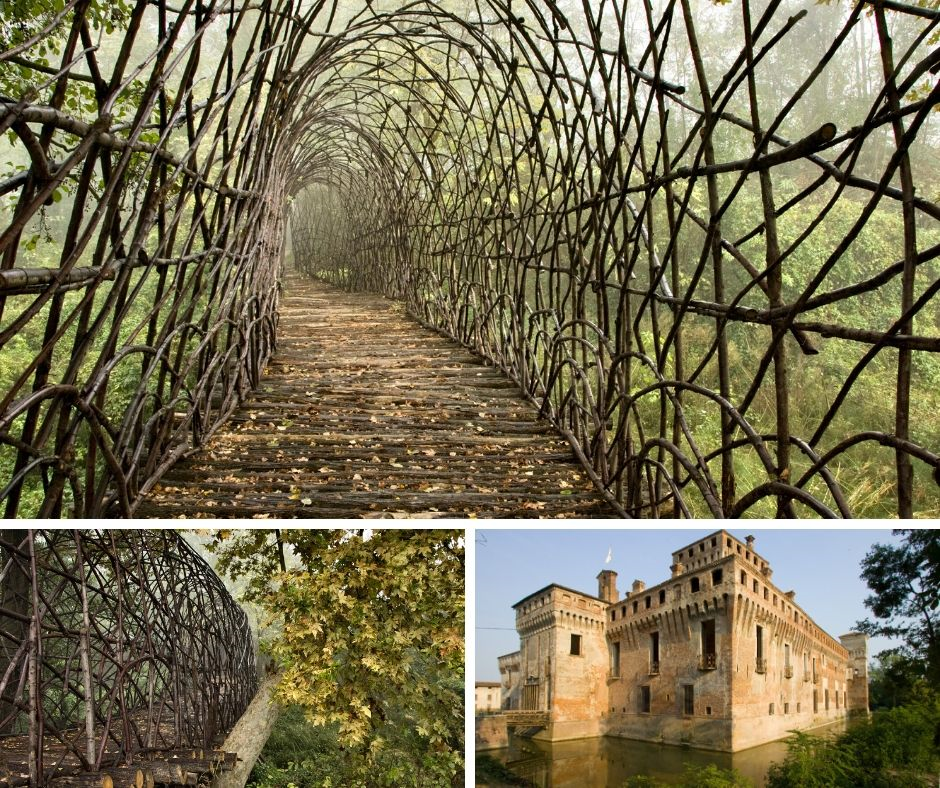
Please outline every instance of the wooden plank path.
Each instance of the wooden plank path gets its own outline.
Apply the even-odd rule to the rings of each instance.
[[[176,465],[142,503],[137,513],[141,517],[608,517],[615,516],[576,461],[569,446],[523,397],[513,382],[457,344],[424,327],[406,315],[400,304],[373,294],[350,294],[327,284],[290,274],[284,284],[277,351],[259,389],[201,451]]]

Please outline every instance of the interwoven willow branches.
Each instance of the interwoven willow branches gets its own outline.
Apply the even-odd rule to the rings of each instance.
[[[15,758],[26,756],[30,785],[41,785],[58,771],[89,770],[132,762],[139,753],[209,746],[239,718],[254,694],[257,679],[253,643],[247,618],[209,566],[173,531],[19,531],[2,531],[2,609],[0,633],[0,733],[20,739],[3,739],[2,758],[11,773],[24,771]],[[10,742],[23,740],[24,747],[11,747]]]
[[[604,2],[363,2],[130,6],[127,41],[139,38],[132,68],[119,56],[106,79],[89,31],[94,4],[66,9],[55,24],[72,30],[42,92],[6,99],[0,121],[29,155],[29,169],[0,186],[17,197],[16,214],[1,239],[5,298],[0,353],[29,324],[44,326],[40,351],[0,403],[0,438],[16,461],[3,496],[12,515],[32,483],[44,514],[132,511],[136,499],[178,455],[214,430],[257,377],[274,341],[277,271],[289,212],[294,265],[347,287],[373,289],[404,299],[415,314],[500,364],[562,430],[594,477],[632,515],[823,515],[936,513],[938,349],[937,300],[940,244],[936,121],[937,9],[884,1],[801,9],[792,3]],[[16,246],[58,184],[72,180],[75,201],[60,260],[42,271],[18,270]],[[63,108],[64,85],[92,84],[94,108],[81,121]],[[0,55],[0,66],[31,61],[26,42]],[[116,121],[115,108],[132,92],[134,112]]]

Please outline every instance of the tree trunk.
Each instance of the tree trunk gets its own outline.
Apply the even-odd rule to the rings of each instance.
[[[273,698],[273,690],[279,677],[275,675],[266,677],[262,682],[254,698],[225,740],[221,747],[223,751],[237,753],[238,759],[233,770],[219,773],[213,781],[212,788],[244,788],[253,767],[271,733],[279,713],[279,709]]]

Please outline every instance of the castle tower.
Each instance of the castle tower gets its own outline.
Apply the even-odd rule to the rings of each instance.
[[[598,597],[609,604],[616,603],[619,599],[619,593],[616,586],[617,572],[610,570],[603,570],[597,575],[598,585]]]
[[[868,676],[868,648],[867,643],[868,637],[867,633],[852,632],[840,636],[839,640],[849,653],[849,665],[852,670],[852,676],[847,682],[847,708],[850,715],[865,714],[869,713]]]

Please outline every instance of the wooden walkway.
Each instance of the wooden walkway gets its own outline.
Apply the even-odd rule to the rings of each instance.
[[[609,517],[614,515],[576,461],[567,442],[542,420],[511,381],[460,346],[419,325],[395,302],[372,294],[351,294],[291,273],[284,282],[278,350],[259,389],[202,451],[177,464],[139,507],[140,517]]]

